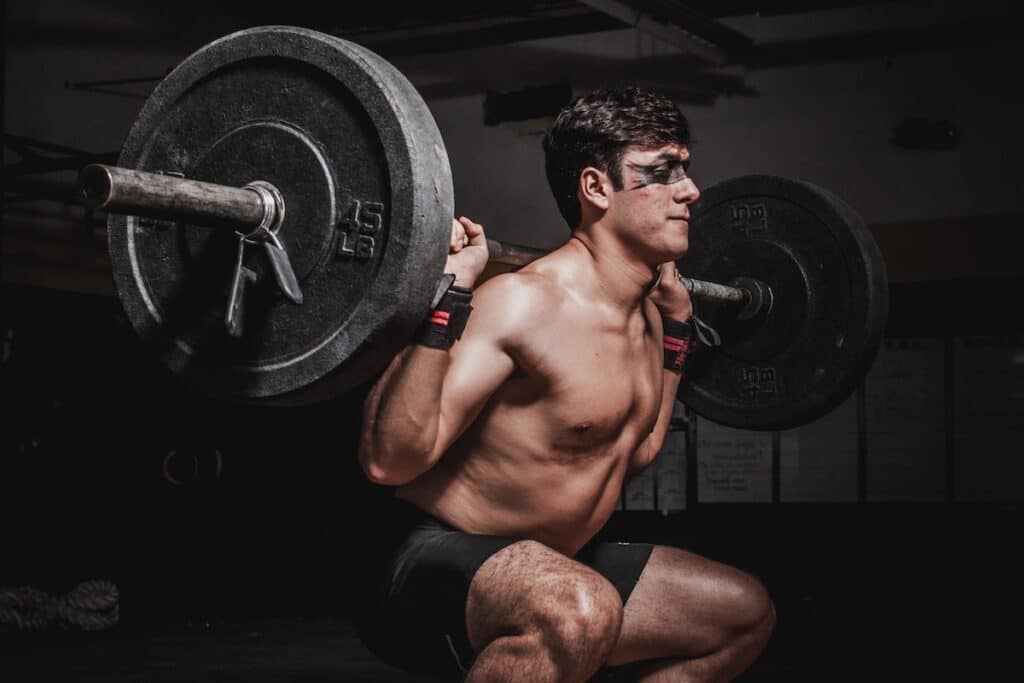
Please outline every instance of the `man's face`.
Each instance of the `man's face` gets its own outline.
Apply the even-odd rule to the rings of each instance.
[[[693,180],[687,175],[690,153],[686,147],[671,144],[655,149],[630,147],[623,155],[621,169],[622,189],[615,192],[610,208],[615,212],[615,222],[621,229],[623,237],[635,242],[643,250],[664,261],[677,259],[685,253],[688,247],[689,205],[701,196]]]

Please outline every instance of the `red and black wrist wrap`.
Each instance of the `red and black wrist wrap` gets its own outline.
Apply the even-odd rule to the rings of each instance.
[[[417,343],[431,348],[448,349],[460,338],[466,325],[472,307],[470,303],[472,296],[472,289],[451,285],[446,290],[435,307],[421,327],[416,338]]]
[[[662,317],[663,329],[664,368],[674,372],[681,373],[686,359],[693,345],[693,331],[690,323],[669,318]]]

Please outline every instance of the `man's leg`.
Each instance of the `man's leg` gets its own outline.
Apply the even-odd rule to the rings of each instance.
[[[625,606],[622,629],[608,661],[611,666],[642,660],[654,660],[640,679],[646,683],[665,681],[729,681],[751,665],[764,648],[775,625],[775,610],[767,591],[757,579],[736,569],[675,548],[656,546]]]
[[[467,677],[466,681],[500,681],[563,682],[584,681],[603,665],[618,637],[622,621],[622,603],[617,590],[595,571],[537,542],[521,541],[500,550],[484,563],[473,578],[466,607],[467,628],[470,642],[478,655]]]

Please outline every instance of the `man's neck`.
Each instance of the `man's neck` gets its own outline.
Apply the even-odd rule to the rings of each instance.
[[[577,229],[573,232],[567,246],[573,253],[575,257],[587,260],[594,274],[594,280],[591,284],[596,294],[609,303],[627,313],[636,310],[648,293],[654,274],[653,267],[635,255],[630,254],[622,243],[615,239],[596,231],[586,231]]]

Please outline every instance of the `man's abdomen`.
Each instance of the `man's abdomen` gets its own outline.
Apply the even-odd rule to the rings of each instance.
[[[460,467],[439,467],[399,490],[398,496],[416,504],[427,512],[468,533],[510,536],[536,540],[569,555],[573,554],[602,527],[616,506],[625,469],[625,459],[609,456],[598,458],[589,457],[578,463],[566,462],[564,458],[542,460],[490,453],[486,455],[464,457]]]

